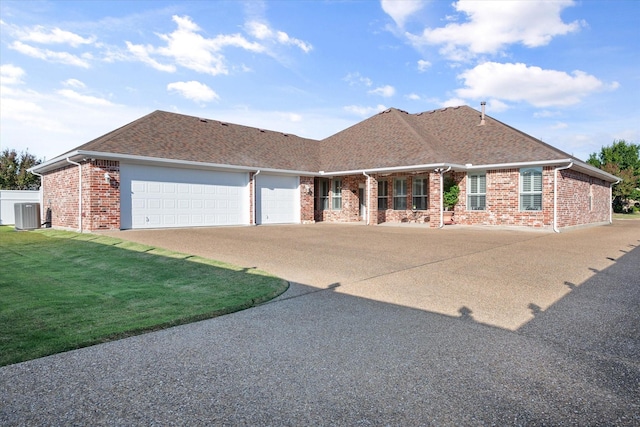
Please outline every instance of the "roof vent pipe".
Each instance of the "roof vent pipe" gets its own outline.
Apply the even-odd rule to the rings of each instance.
[[[481,103],[481,117],[480,126],[485,125],[485,111],[486,103],[487,102],[483,101]]]

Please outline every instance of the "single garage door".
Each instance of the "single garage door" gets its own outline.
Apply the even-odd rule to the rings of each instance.
[[[230,225],[249,225],[249,208],[248,173],[238,173],[122,164],[121,169],[121,228],[127,229]]]
[[[288,176],[261,174],[256,175],[256,220],[257,224],[269,224],[300,223],[300,215],[299,176]]]

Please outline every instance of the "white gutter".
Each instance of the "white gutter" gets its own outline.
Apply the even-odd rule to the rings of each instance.
[[[613,203],[612,194],[612,189],[613,185],[615,185],[621,182],[623,180],[619,179],[614,183],[611,183],[609,187],[609,200],[611,201],[610,205],[609,220],[609,224],[612,224],[613,220],[613,210],[612,201]]]
[[[105,160],[113,160],[125,163],[144,164],[164,166],[174,166],[197,169],[212,169],[241,172],[251,172],[256,170],[256,166],[242,166],[194,161],[169,159],[145,156],[129,155],[87,151],[77,151],[67,154],[67,157],[59,157],[41,164],[30,169],[47,170],[56,168],[55,163],[63,162],[68,158],[99,158]],[[320,176],[318,172],[269,168],[260,168],[264,172],[286,175]]]
[[[40,205],[41,213],[40,211],[41,217],[41,219],[44,218],[44,205],[43,190],[44,184],[43,186],[44,177],[43,175],[36,172],[31,171],[29,172],[41,178],[41,184],[39,190],[39,197]],[[40,226],[42,225],[41,223]]]
[[[256,181],[257,181],[256,177],[260,174],[261,170],[258,170],[254,173],[253,178],[253,207],[252,214],[253,226],[257,225],[256,221],[256,217],[257,205],[256,207],[257,197],[256,192],[257,188]]]
[[[444,173],[449,172],[452,168],[450,165],[446,170],[442,168],[437,169],[434,171],[440,174],[440,222],[439,227],[441,230],[444,226],[444,215],[443,211],[444,207],[443,200],[443,194],[444,188],[443,177]]]
[[[558,178],[558,171],[563,170],[569,169],[573,166],[573,162],[570,162],[568,165],[560,167],[554,168],[554,191],[553,214],[553,232],[559,233],[558,225],[557,212],[557,194],[558,190],[557,186]]]
[[[332,176],[351,175],[360,174],[364,172],[370,173],[383,173],[387,172],[391,173],[396,172],[426,170],[433,170],[439,168],[446,168],[444,167],[454,168],[458,170],[465,170],[465,166],[461,165],[445,163],[435,163],[433,164],[425,164],[405,166],[391,167],[374,168],[338,171],[327,172],[323,171],[318,172],[320,176]]]
[[[366,193],[366,207],[365,211],[366,217],[366,225],[370,225],[370,178],[371,178],[365,171],[361,171],[366,178],[367,176]]]
[[[67,162],[78,166],[79,168],[79,188],[78,217],[79,233],[82,233],[83,229],[82,224],[82,165],[79,163],[72,161],[68,158],[65,158]]]

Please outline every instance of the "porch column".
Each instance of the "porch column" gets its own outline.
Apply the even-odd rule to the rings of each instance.
[[[378,181],[374,175],[370,175],[368,181],[367,192],[369,196],[367,211],[368,216],[370,225],[378,225]]]

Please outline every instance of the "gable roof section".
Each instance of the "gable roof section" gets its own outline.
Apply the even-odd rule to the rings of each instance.
[[[317,171],[320,167],[316,153],[318,141],[278,132],[161,111],[156,111],[77,148],[73,151],[93,152],[204,163],[285,170]]]
[[[537,139],[488,116],[484,125],[480,125],[480,112],[467,106],[460,106],[414,114],[392,108],[371,117],[321,141],[303,138],[290,134],[161,111],[156,111],[78,147],[71,151],[30,169],[36,172],[43,172],[57,168],[69,158],[98,157],[120,160],[181,164],[185,167],[203,167],[270,170],[284,173],[318,175],[345,174],[350,171],[415,170],[418,165],[427,169],[431,167],[452,166],[460,170],[503,167],[518,167],[528,164],[555,166],[572,164],[574,168],[612,182],[618,178],[595,168]]]
[[[466,165],[523,163],[544,160],[568,159],[572,156],[485,115],[485,125],[480,125],[480,112],[467,106],[461,106],[415,114],[411,114],[392,108],[359,123],[322,141],[321,162],[326,169],[334,171],[360,169],[373,169],[399,166],[444,163]]]

